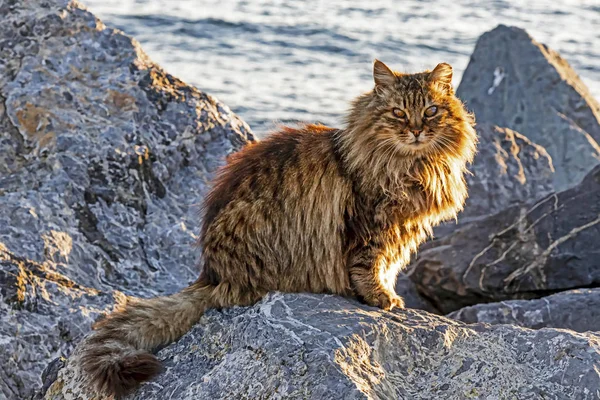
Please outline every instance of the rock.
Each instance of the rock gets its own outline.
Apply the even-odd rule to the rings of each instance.
[[[461,309],[448,315],[448,317],[468,323],[484,322],[494,324],[508,324],[521,326],[529,328],[538,328],[549,327],[574,330],[578,332],[595,331],[600,331],[600,289],[579,289],[562,292],[535,300],[515,300],[496,303],[479,304]]]
[[[479,303],[512,299],[527,299],[540,297],[546,294],[576,288],[600,286],[600,248],[597,243],[600,236],[600,166],[596,166],[581,183],[571,189],[551,195],[536,202],[511,207],[497,214],[458,226],[452,233],[422,245],[418,255],[407,271],[420,293],[424,295],[443,313],[449,313],[463,307]]]
[[[216,99],[184,84],[152,63],[133,39],[104,25],[75,1],[57,0],[0,1],[0,126],[0,344],[0,398],[24,399],[40,386],[41,369],[53,358],[68,355],[73,344],[88,330],[94,318],[128,295],[149,296],[173,292],[197,277],[195,243],[198,207],[213,172],[226,155],[253,138],[248,126]]]
[[[507,128],[502,128],[489,124],[482,123],[476,126],[480,142],[477,155],[471,168],[472,175],[467,175],[469,194],[464,210],[458,217],[461,222],[477,217],[494,214],[513,205],[538,199],[554,191],[552,183],[554,171],[551,159],[543,147],[537,145],[519,133]]]
[[[170,399],[174,400],[197,399],[456,399],[478,398],[499,399],[593,399],[600,384],[600,336],[553,329],[532,330],[506,325],[466,325],[422,311],[408,310],[385,312],[336,296],[273,293],[253,307],[208,312],[196,327],[181,339],[157,353],[165,366],[165,372],[131,396],[131,400]],[[45,395],[47,400],[90,399],[92,395],[81,390],[81,379],[74,363],[77,351]]]
[[[45,366],[55,357],[68,355],[74,346],[89,329],[92,321],[111,305],[120,301],[118,292],[102,293],[95,289],[79,285],[64,274],[57,273],[51,263],[38,263],[18,257],[4,249],[0,247],[0,344],[0,399],[27,399],[40,384],[40,375]]]
[[[466,102],[467,107],[474,111],[478,122],[486,122],[518,131],[534,142],[544,147],[552,158],[555,170],[553,181],[556,190],[563,190],[576,184],[600,161],[600,106],[567,62],[552,50],[534,40],[522,29],[502,25],[480,36],[456,94]]]

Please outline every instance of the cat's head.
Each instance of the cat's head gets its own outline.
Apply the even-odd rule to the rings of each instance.
[[[476,136],[473,129],[474,119],[465,109],[462,103],[454,94],[452,86],[452,67],[445,63],[440,63],[431,71],[409,74],[394,72],[381,61],[375,60],[373,73],[375,84],[373,91],[356,99],[348,120],[349,127],[356,127],[357,135],[361,131],[370,136],[369,141],[378,143],[383,148],[391,148],[403,155],[426,156],[461,153],[471,160],[475,147]]]

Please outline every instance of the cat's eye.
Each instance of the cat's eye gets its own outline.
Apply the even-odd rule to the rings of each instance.
[[[425,111],[425,116],[430,117],[432,117],[437,114],[438,110],[438,107],[436,106],[429,106]]]
[[[397,118],[401,118],[402,119],[406,117],[406,113],[402,110],[398,108],[394,108],[393,107],[392,112]]]

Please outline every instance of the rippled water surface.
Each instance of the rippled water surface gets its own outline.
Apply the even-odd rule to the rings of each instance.
[[[478,37],[500,23],[524,27],[537,40],[555,49],[572,64],[596,97],[600,98],[600,0],[541,0],[446,1],[326,0],[179,0],[82,0],[106,23],[136,37],[150,56],[174,75],[218,97],[244,118],[259,135],[266,133],[278,121],[302,120],[338,125],[350,99],[371,87],[371,60],[379,58],[398,70],[415,71],[432,67],[444,60],[455,67],[455,85],[459,82]]]

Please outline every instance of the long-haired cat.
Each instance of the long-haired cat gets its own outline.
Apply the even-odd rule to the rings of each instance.
[[[98,322],[82,347],[79,362],[90,387],[104,395],[120,397],[160,372],[160,364],[152,351],[179,338],[196,323],[207,309],[253,304],[270,291],[328,293],[356,297],[367,304],[387,310],[405,305],[394,289],[396,277],[417,247],[431,232],[432,226],[444,220],[455,218],[467,195],[464,174],[475,153],[477,140],[472,117],[455,96],[451,85],[452,69],[449,64],[439,64],[432,71],[410,74],[394,72],[380,61],[374,61],[374,89],[358,97],[352,104],[343,130],[314,125],[282,129],[262,141],[250,144],[229,158],[226,166],[221,169],[204,204],[204,215],[200,241],[203,251],[201,258],[202,272],[195,283],[172,296],[135,300]]]

